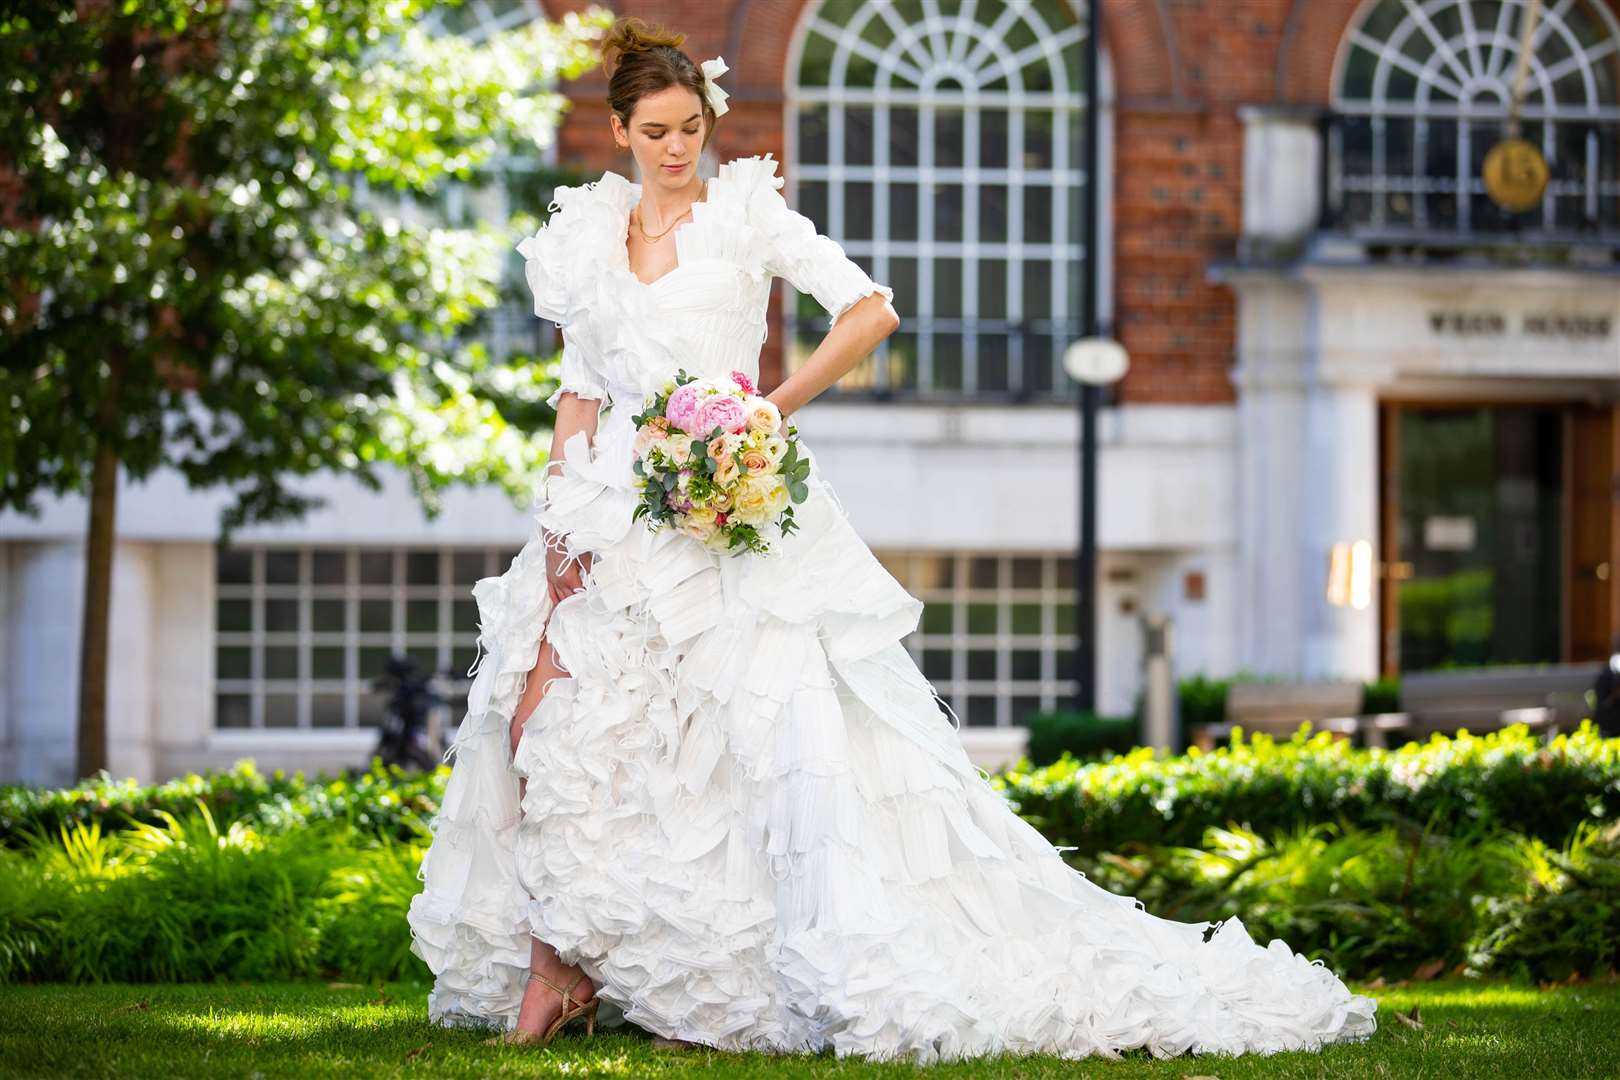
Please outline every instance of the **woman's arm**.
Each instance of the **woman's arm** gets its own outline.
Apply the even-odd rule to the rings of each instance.
[[[839,317],[834,325],[803,364],[767,396],[785,417],[835,384],[899,326],[899,317],[883,295],[874,293],[860,299]]]

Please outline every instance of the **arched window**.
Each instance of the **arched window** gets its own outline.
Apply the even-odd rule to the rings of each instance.
[[[1535,27],[1521,113],[1521,137],[1537,145],[1550,167],[1551,181],[1539,206],[1518,214],[1498,207],[1487,194],[1482,172],[1485,155],[1504,135],[1529,7],[1528,0],[1371,0],[1354,22],[1339,51],[1335,104],[1338,116],[1330,131],[1327,203],[1342,225],[1368,232],[1464,240],[1494,233],[1535,234],[1567,240],[1613,240],[1620,231],[1620,24],[1601,0],[1546,0]]]
[[[1058,368],[1062,347],[1080,333],[1080,282],[1087,245],[1082,242],[1083,129],[1088,110],[1082,74],[1086,25],[1081,0],[985,0],[951,3],[934,0],[822,0],[807,5],[794,36],[788,68],[788,147],[786,197],[880,281],[894,286],[902,325],[864,365],[842,380],[839,390],[947,397],[1069,397],[1071,386]],[[790,311],[790,369],[803,359],[826,320],[813,300],[802,296]]]

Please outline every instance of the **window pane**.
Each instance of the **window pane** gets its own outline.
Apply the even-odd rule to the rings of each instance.
[[[871,107],[850,105],[844,109],[844,159],[847,164],[871,165],[874,161],[873,111]]]
[[[889,187],[889,239],[893,241],[913,242],[919,239],[919,188],[915,183],[890,183]]]
[[[1022,237],[1026,243],[1053,243],[1052,187],[1029,185],[1024,190]]]
[[[371,551],[362,551],[359,555],[360,583],[367,585],[393,585],[393,556],[391,551]]]
[[[980,135],[979,144],[980,165],[984,167],[1005,168],[1009,160],[1007,151],[1009,136],[1008,112],[1004,109],[985,109],[979,110]]]
[[[842,240],[871,240],[874,235],[874,191],[872,183],[852,182],[845,186],[845,214]]]
[[[1024,115],[1024,133],[1023,166],[1026,170],[1047,170],[1053,167],[1054,118],[1052,112],[1045,110],[1027,110]]]
[[[251,649],[247,647],[233,646],[224,646],[216,649],[216,677],[222,679],[247,679],[252,677],[251,662]]]
[[[439,567],[440,559],[438,551],[414,551],[407,554],[407,583],[411,585],[438,585],[440,578]]]
[[[892,165],[905,166],[914,166],[918,164],[917,148],[919,144],[919,118],[916,108],[895,106],[890,109],[890,157]]]
[[[346,675],[345,649],[340,646],[324,647],[312,648],[312,676],[316,679],[343,679]]]
[[[344,726],[344,697],[340,694],[317,694],[312,696],[312,726],[319,728],[339,728]]]
[[[942,167],[959,167],[965,163],[964,141],[965,135],[964,111],[959,108],[942,107],[935,110],[935,165]]]
[[[251,723],[251,697],[245,694],[218,694],[215,701],[215,726],[222,728],[248,728]]]
[[[817,103],[801,105],[799,109],[798,122],[799,161],[809,164],[817,164],[829,161],[828,138],[828,105]]]
[[[964,235],[964,192],[962,186],[957,184],[935,184],[933,188],[933,210],[935,240],[945,242],[957,242],[962,240]]]
[[[360,627],[361,632],[389,632],[392,628],[392,601],[384,599],[359,601]]]
[[[269,679],[291,680],[298,678],[298,649],[294,646],[271,646],[264,649],[265,668],[264,675]]]
[[[238,548],[229,548],[217,553],[216,576],[219,584],[252,584],[252,551]]]
[[[299,555],[297,551],[274,550],[266,552],[264,558],[266,584],[297,584],[299,579]]]
[[[266,694],[265,699],[265,727],[270,728],[292,728],[297,727],[298,698],[294,694]]]
[[[481,551],[459,552],[454,554],[452,564],[455,584],[469,586],[486,575],[486,560],[485,553]]]
[[[346,602],[342,600],[332,600],[323,599],[311,601],[311,630],[316,633],[342,633],[346,627]]]
[[[222,632],[247,632],[252,630],[252,601],[245,599],[219,599],[216,604],[216,621],[217,629]]]
[[[1008,239],[1008,189],[1006,185],[986,184],[978,187],[979,213],[979,239],[986,243],[1005,243]]]
[[[438,630],[439,605],[437,600],[411,600],[406,603],[406,632],[434,632]]]
[[[338,550],[317,550],[312,553],[312,580],[315,585],[342,585],[347,583],[347,558],[345,552]]]
[[[299,629],[298,614],[298,601],[294,599],[267,599],[264,606],[266,630],[272,632],[295,632]]]

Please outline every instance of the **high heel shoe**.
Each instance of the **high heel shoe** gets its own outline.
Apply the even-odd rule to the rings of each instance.
[[[569,1021],[584,1017],[587,1036],[593,1035],[597,1008],[599,1001],[595,996],[584,1002],[575,1001],[571,995],[572,991],[585,976],[582,972],[564,989],[537,972],[531,972],[529,978],[543,983],[559,994],[562,1000],[562,1011],[542,1035],[524,1030],[514,1029],[483,1041],[486,1045],[545,1044],[551,1041]]]

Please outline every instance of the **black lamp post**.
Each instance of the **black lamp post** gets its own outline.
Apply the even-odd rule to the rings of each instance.
[[[1101,337],[1101,261],[1106,255],[1099,240],[1102,192],[1100,49],[1102,31],[1101,0],[1089,3],[1084,84],[1086,91],[1085,185],[1077,190],[1079,218],[1084,222],[1083,264],[1072,277],[1076,285],[1075,310],[1083,312],[1083,336],[1065,349],[1064,370],[1080,384],[1079,547],[1075,578],[1077,710],[1095,712],[1097,679],[1096,538],[1098,460],[1096,427],[1102,387],[1123,376],[1129,360],[1117,342]]]

